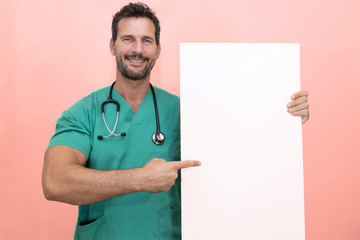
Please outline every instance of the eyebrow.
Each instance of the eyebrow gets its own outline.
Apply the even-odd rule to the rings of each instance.
[[[120,38],[130,38],[128,37],[133,38],[133,36],[131,35],[122,35],[124,36],[120,36]]]

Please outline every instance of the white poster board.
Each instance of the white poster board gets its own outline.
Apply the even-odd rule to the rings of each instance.
[[[303,175],[301,119],[290,115],[287,111],[286,106],[292,94],[300,90],[300,67],[299,44],[196,43],[180,43],[181,87],[181,148],[182,160],[200,160],[203,166],[182,170],[182,240],[212,239],[271,240],[305,240]]]

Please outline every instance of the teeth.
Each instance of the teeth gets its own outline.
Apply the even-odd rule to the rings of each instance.
[[[140,63],[144,61],[144,59],[142,60],[129,59],[131,62]]]

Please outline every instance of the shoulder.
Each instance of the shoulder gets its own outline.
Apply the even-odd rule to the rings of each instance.
[[[98,101],[104,100],[104,97],[107,97],[109,93],[110,87],[111,86],[107,86],[107,87],[97,90],[91,93],[87,96],[81,99],[75,103],[75,104],[71,107],[84,106],[90,105],[94,103],[97,104]]]
[[[89,112],[90,112],[93,107],[98,106],[99,102],[104,101],[107,97],[109,93],[110,86],[107,86],[107,87],[97,90],[89,94],[88,96],[84,97],[76,102],[68,109],[63,113],[68,114],[74,115],[81,114],[83,114]]]
[[[159,111],[160,118],[167,119],[165,120],[173,123],[179,121],[180,113],[180,99],[179,97],[164,90],[159,88],[154,88],[156,94],[157,104]]]
[[[154,86],[154,88],[156,95],[157,99],[159,99],[158,103],[159,102],[165,103],[173,105],[180,105],[180,98],[177,96],[173,94],[168,92],[165,90]]]

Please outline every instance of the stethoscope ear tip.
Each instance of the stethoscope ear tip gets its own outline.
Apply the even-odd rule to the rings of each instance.
[[[99,135],[98,138],[100,140],[104,139],[103,138],[103,136]]]

